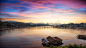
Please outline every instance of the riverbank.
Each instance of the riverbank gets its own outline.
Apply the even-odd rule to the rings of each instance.
[[[82,23],[78,24],[71,23],[69,24],[65,24],[57,25],[51,26],[55,28],[66,29],[86,29],[86,23]]]
[[[14,29],[15,28],[1,28],[0,31],[2,31]]]
[[[2,27],[1,26],[0,31],[10,30],[17,29],[24,28],[35,27],[42,27],[40,26],[27,26],[23,27]],[[49,28],[45,26],[44,28]]]
[[[22,28],[28,28],[26,27],[14,27],[6,28],[8,27],[4,28],[0,28],[0,31],[10,30]],[[28,27],[30,27],[29,25]]]

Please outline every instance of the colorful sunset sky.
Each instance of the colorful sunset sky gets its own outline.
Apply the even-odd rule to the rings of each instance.
[[[0,9],[1,7],[0,14],[0,19],[3,21],[15,21],[27,23],[31,22],[34,23],[71,23],[69,22],[76,23],[83,23],[81,22],[86,23],[86,0],[1,0],[1,2]]]

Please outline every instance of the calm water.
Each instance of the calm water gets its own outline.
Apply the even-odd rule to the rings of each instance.
[[[86,36],[86,30],[82,30],[68,29],[60,29],[49,27],[29,27],[31,28],[26,28],[16,29],[7,31],[3,31],[1,32],[0,30],[0,47],[3,47],[14,48],[12,47],[16,48],[14,47],[19,48],[26,48],[24,47],[33,48],[44,48],[42,45],[41,39],[44,38],[49,37],[47,36],[52,36],[52,37],[56,36],[62,39],[63,39],[63,43],[64,43],[62,46],[70,44],[79,44],[86,45],[86,40],[77,39],[76,36],[79,34],[85,34]]]

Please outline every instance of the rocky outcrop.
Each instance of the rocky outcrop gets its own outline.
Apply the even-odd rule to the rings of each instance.
[[[45,39],[43,37],[42,41],[42,45],[45,46],[51,46],[49,45],[59,46],[63,44],[62,41],[63,40],[57,37],[53,37],[49,36]]]
[[[49,37],[51,36],[47,37],[47,41],[48,40],[50,44],[57,44],[62,43],[62,39],[61,39],[57,37]]]
[[[78,40],[79,39],[83,39],[86,40],[86,35],[77,35]]]

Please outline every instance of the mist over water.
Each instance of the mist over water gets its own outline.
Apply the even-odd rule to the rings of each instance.
[[[35,48],[33,47],[38,48],[44,48],[42,44],[42,43],[41,39],[43,38],[47,39],[45,38],[49,36],[55,37],[56,36],[62,39],[63,41],[62,40],[63,44],[62,46],[70,44],[76,44],[80,45],[78,44],[86,45],[85,41],[86,43],[86,40],[77,39],[77,37],[76,36],[80,34],[86,35],[86,30],[82,30],[70,29],[63,29],[53,28],[49,26],[42,26],[40,27],[34,27],[24,28],[11,30],[5,31],[0,31],[0,47],[4,48],[2,47],[9,47],[7,48],[11,47],[9,48],[15,47],[13,48],[17,47],[15,48],[24,47]]]

